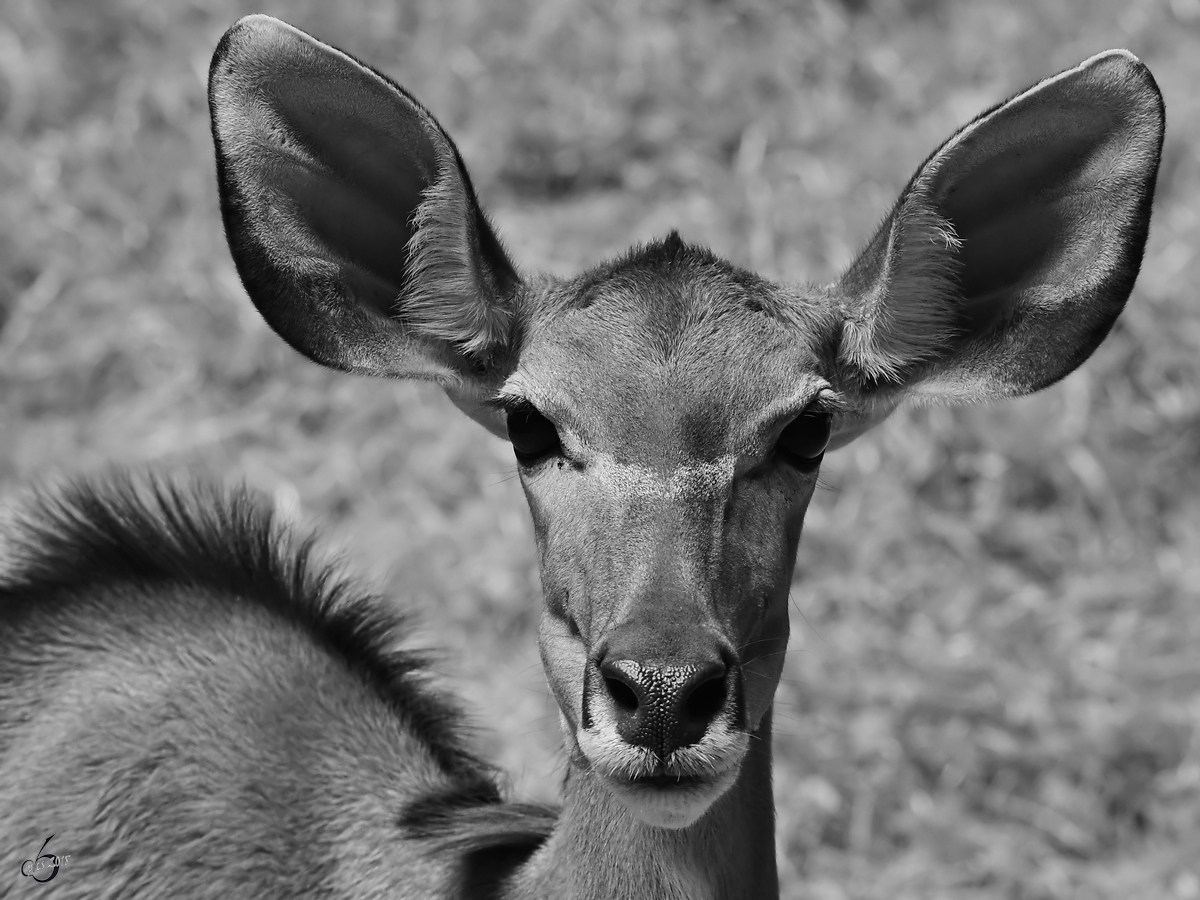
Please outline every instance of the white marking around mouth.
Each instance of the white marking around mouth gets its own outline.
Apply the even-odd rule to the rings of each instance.
[[[702,738],[694,744],[674,750],[664,760],[647,748],[631,744],[620,737],[612,711],[602,704],[593,714],[593,726],[574,731],[576,744],[592,769],[619,801],[636,817],[647,824],[667,828],[680,828],[691,824],[734,784],[749,746],[750,735],[735,726],[732,709],[726,709],[710,724]],[[666,786],[637,783],[637,779],[656,777],[661,774],[682,779],[678,785]]]

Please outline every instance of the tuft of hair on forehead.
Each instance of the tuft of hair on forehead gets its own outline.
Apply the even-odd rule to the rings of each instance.
[[[548,276],[529,282],[514,329],[518,346],[560,318],[582,314],[594,321],[591,339],[606,347],[613,341],[642,349],[648,359],[663,362],[680,357],[708,356],[707,349],[730,345],[734,352],[753,353],[754,335],[780,334],[779,329],[791,332],[822,360],[835,356],[841,321],[834,292],[811,285],[780,285],[726,260],[705,247],[685,241],[676,230],[664,237],[636,246],[573,277],[561,280]]]
[[[666,237],[635,245],[618,257],[600,264],[575,280],[563,298],[564,309],[584,310],[598,301],[608,301],[661,313],[664,304],[708,308],[712,310],[741,308],[783,319],[788,318],[788,300],[779,287],[715,254],[706,247],[685,241],[674,229]]]

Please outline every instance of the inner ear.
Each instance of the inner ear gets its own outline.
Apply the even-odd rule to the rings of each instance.
[[[939,214],[948,222],[961,245],[956,249],[961,324],[966,332],[981,335],[1012,313],[1019,289],[1033,274],[1054,271],[1053,262],[1061,260],[1068,268],[1058,270],[1058,278],[1070,278],[1068,244],[1072,232],[1060,207],[1064,184],[1068,184],[1102,145],[1102,131],[1093,120],[1080,122],[1077,117],[1062,116],[1061,124],[1074,117],[1076,129],[1061,128],[1054,140],[1035,147],[1024,145],[1009,147],[993,155],[970,160],[970,166],[947,166],[934,181],[932,193]]]
[[[286,152],[289,141],[297,144],[296,165],[278,167],[275,188],[294,203],[300,216],[328,250],[345,262],[344,276],[361,302],[387,317],[396,313],[396,303],[410,277],[408,246],[416,229],[411,214],[421,205],[424,190],[438,178],[438,153],[422,129],[395,116],[393,109],[362,109],[378,105],[370,93],[360,92],[356,103],[332,102],[341,98],[314,98],[309,91],[297,96],[295,81],[272,85],[275,95],[273,109],[282,121],[278,132],[279,150]],[[399,145],[407,152],[394,152]]]

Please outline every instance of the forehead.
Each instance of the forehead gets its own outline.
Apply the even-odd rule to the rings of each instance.
[[[628,457],[677,451],[689,457],[711,458],[748,449],[781,417],[795,413],[825,385],[822,360],[830,355],[824,345],[821,308],[672,236],[570,280],[546,289],[526,323],[517,366],[504,391],[528,400],[589,448]]]

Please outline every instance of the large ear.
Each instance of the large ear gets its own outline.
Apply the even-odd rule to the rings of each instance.
[[[838,368],[866,418],[881,418],[904,396],[915,394],[934,400],[968,400],[1024,394],[1052,384],[1078,367],[1106,336],[1132,289],[1143,255],[1164,131],[1164,106],[1148,69],[1128,52],[1113,49],[1043,82],[978,117],[950,138],[918,169],[874,239],[833,290],[842,316]],[[846,422],[848,430],[860,431],[870,422]]]
[[[431,114],[404,90],[370,67],[282,22],[264,15],[239,20],[221,39],[210,68],[209,92],[222,212],[233,257],[246,290],[267,321],[291,346],[323,365],[364,373],[438,380],[459,395],[508,348],[518,278],[480,208],[456,148]]]

